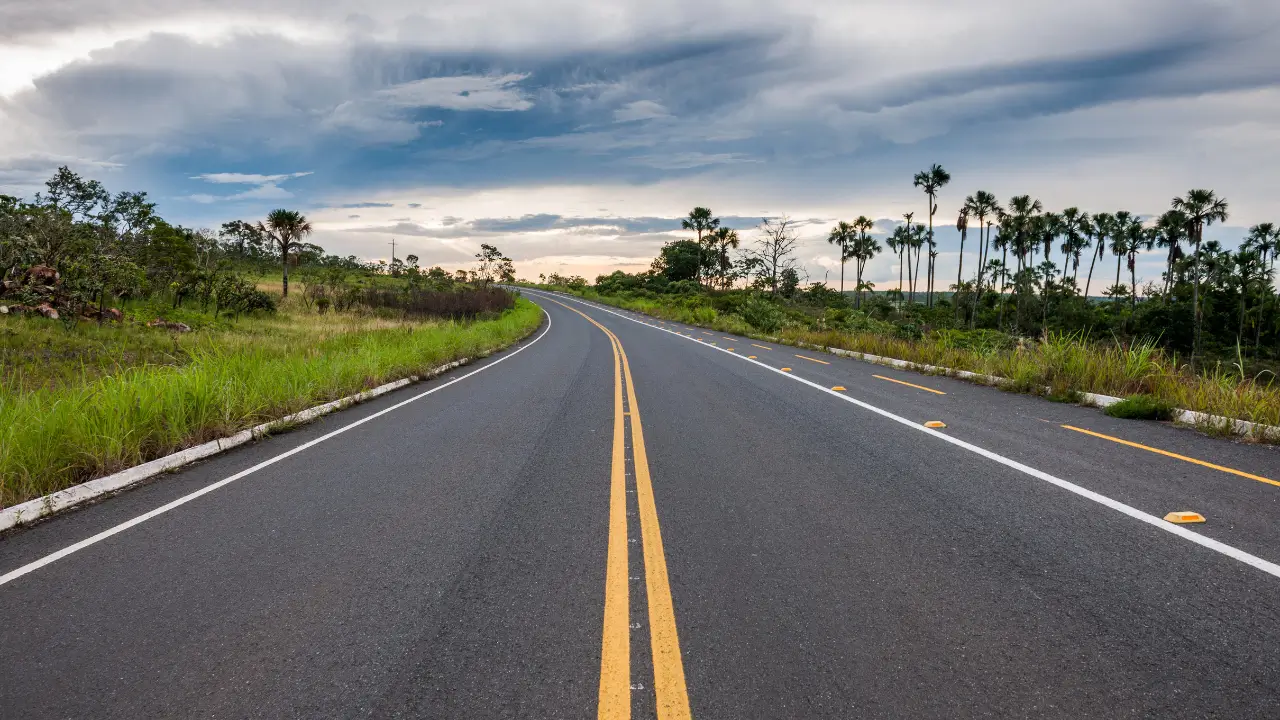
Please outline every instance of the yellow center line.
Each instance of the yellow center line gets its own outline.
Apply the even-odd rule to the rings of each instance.
[[[733,341],[735,339],[724,336],[722,336],[722,339]]]
[[[1143,450],[1227,473],[1232,474],[1275,486],[1280,487],[1280,481],[1273,480],[1268,478],[1178,454],[1115,437],[1069,425],[1061,425],[1066,429]]]
[[[772,348],[765,346],[753,343],[752,344],[753,346],[767,350],[772,350]]]
[[[796,354],[795,357],[813,362],[822,364],[826,365],[830,365],[829,362]]]
[[[875,378],[907,386],[939,395],[945,395],[945,392],[926,387],[903,381],[879,375],[873,375]]]
[[[691,715],[668,575],[637,398],[625,350],[615,334],[585,313],[557,301],[551,300],[585,318],[608,336],[614,353],[615,367],[615,423],[610,502],[610,525],[606,577],[605,622],[602,650],[598,717],[604,720],[628,720],[631,709],[630,684],[630,662],[626,542],[625,455],[622,419],[629,418],[643,551],[657,713],[658,720],[689,720]],[[629,412],[623,412],[622,395],[625,383]]]

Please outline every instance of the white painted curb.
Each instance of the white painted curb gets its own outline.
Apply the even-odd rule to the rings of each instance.
[[[26,524],[89,500],[113,493],[155,476],[263,437],[276,430],[292,425],[308,422],[329,413],[379,396],[422,380],[431,378],[470,362],[472,358],[464,358],[433,369],[420,376],[412,376],[376,387],[370,390],[329,402],[247,429],[225,438],[216,439],[113,474],[96,479],[0,510],[0,531]]]

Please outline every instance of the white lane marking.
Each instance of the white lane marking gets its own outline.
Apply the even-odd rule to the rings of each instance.
[[[547,327],[532,341],[512,353],[465,374],[368,416],[360,419],[193,492],[41,558],[0,576],[0,587],[5,584],[160,515],[287,458],[363,424],[468,378],[509,359],[535,344],[547,334],[551,327],[551,316],[543,309],[548,321]]]
[[[915,430],[937,438],[1119,512],[1132,518],[1253,567],[1280,579],[1280,566],[1234,547],[1174,524],[1106,496],[936,430],[926,428],[917,423],[847,395],[749,358],[703,343],[701,347],[721,352],[811,387],[829,395],[863,408]],[[671,332],[647,322],[631,319],[600,306],[571,298],[585,305],[664,332]]]

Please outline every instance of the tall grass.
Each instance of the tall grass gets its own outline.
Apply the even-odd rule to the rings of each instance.
[[[87,376],[83,382],[68,382],[25,390],[6,384],[0,395],[0,508],[30,499],[318,404],[433,368],[459,358],[487,354],[529,335],[540,323],[542,311],[526,300],[520,300],[515,308],[494,319],[471,322],[400,323],[374,320],[355,321],[360,329],[344,331],[332,321],[320,319],[262,343],[239,337],[230,342],[206,341],[181,348],[183,362],[170,365],[136,365],[114,373]]]
[[[1268,372],[1252,378],[1244,373],[1239,363],[1196,374],[1149,339],[1126,343],[1093,340],[1080,333],[1051,333],[1042,338],[1005,344],[991,342],[959,343],[953,331],[934,332],[916,340],[881,333],[816,330],[793,324],[767,334],[735,314],[720,314],[708,306],[689,306],[677,298],[630,298],[601,295],[588,289],[583,297],[661,318],[753,337],[776,337],[789,344],[831,347],[1004,378],[1006,389],[1040,393],[1048,388],[1051,395],[1063,397],[1082,392],[1119,396],[1146,395],[1179,408],[1274,426],[1280,425],[1280,384]]]

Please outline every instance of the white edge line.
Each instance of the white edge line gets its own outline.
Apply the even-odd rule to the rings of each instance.
[[[827,394],[858,406],[918,431],[942,440],[1122,513],[1130,517],[1241,562],[1280,579],[1280,566],[1229,545],[1174,524],[1098,493],[967,442],[923,426],[920,424],[821,385],[736,353],[703,343],[702,347],[721,352],[771,371],[781,376],[807,385]],[[577,302],[646,326],[684,338],[681,334],[566,295]]]
[[[207,494],[356,427],[450,386],[516,356],[545,337],[551,327],[551,316],[544,308],[543,313],[547,318],[547,326],[536,338],[513,352],[467,373],[323,435],[186,495],[41,558],[0,576],[1,586],[65,557]]]

